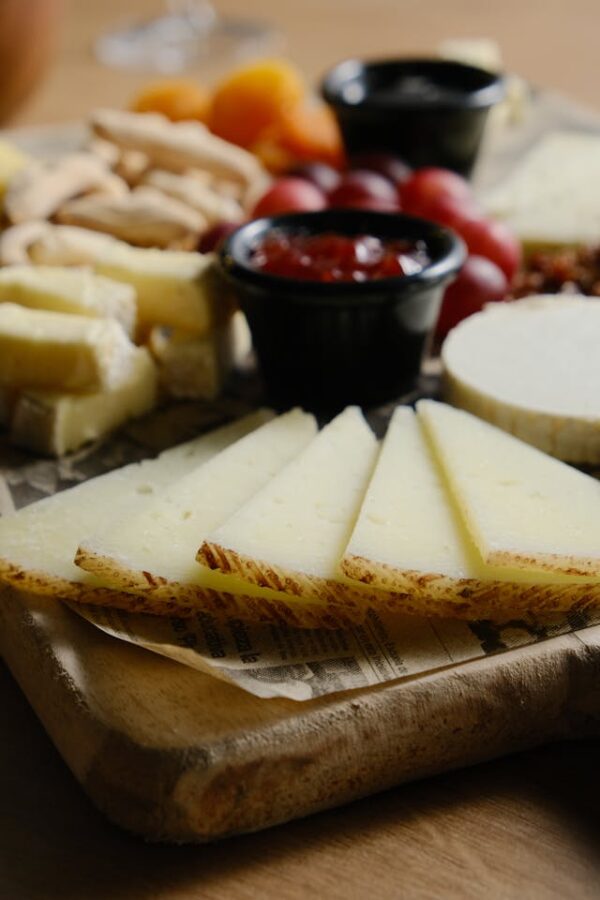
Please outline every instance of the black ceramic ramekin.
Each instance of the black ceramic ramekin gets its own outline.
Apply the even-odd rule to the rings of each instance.
[[[233,285],[241,307],[248,320],[270,402],[280,409],[297,404],[313,410],[334,411],[348,404],[372,405],[394,399],[415,385],[427,339],[434,329],[444,288],[463,265],[466,250],[462,242],[452,231],[423,220],[402,215],[354,210],[333,210],[314,213],[299,213],[255,220],[242,226],[227,239],[220,253],[222,268]],[[264,273],[252,267],[251,254],[273,228],[291,233],[313,234],[372,235],[385,239],[424,241],[431,263],[415,274],[362,282],[336,282],[303,281]]]
[[[336,114],[348,155],[369,151],[383,151],[395,154],[414,167],[431,165],[449,168],[465,176],[470,175],[477,157],[489,108],[504,97],[505,87],[502,77],[479,68],[451,61],[432,59],[396,59],[376,61],[346,60],[330,70],[322,81],[321,92]]]

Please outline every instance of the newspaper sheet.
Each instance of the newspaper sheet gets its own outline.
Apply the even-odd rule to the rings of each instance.
[[[206,612],[191,619],[165,618],[79,604],[70,604],[70,608],[109,635],[130,642],[231,683],[256,696],[263,698],[283,697],[300,702],[336,692],[363,688],[419,675],[553,637],[600,622],[600,613],[511,620],[502,623],[431,619],[394,615],[370,610],[362,624],[338,630],[318,629],[297,629],[281,625],[255,625],[237,619],[219,620]]]

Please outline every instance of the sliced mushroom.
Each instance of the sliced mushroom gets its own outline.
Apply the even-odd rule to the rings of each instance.
[[[30,249],[32,245],[43,237],[52,226],[44,221],[30,221],[7,228],[0,236],[0,265],[10,265],[27,264],[31,262]]]
[[[68,225],[48,225],[47,229],[31,245],[29,251],[30,261],[37,265],[69,266],[94,265],[110,246],[116,243],[115,239],[108,234]]]
[[[146,154],[137,150],[125,150],[121,152],[115,171],[131,186],[136,186],[140,181],[145,172],[150,168],[150,160]]]
[[[137,246],[167,248],[193,248],[199,235],[208,226],[205,217],[189,207],[148,186],[138,188],[123,197],[85,197],[67,203],[58,211],[57,218],[59,222],[106,233]]]
[[[228,221],[236,223],[242,221],[244,214],[240,204],[228,197],[221,196],[207,185],[189,175],[179,175],[162,170],[150,170],[144,177],[143,183],[152,187],[200,212],[206,219],[209,225],[222,221]]]

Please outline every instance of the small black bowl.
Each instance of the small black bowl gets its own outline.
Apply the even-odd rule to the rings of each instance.
[[[270,402],[280,409],[297,404],[313,410],[334,411],[350,404],[369,406],[391,400],[415,386],[427,340],[435,326],[444,289],[463,264],[466,253],[463,242],[452,232],[433,223],[404,215],[354,210],[332,210],[313,213],[299,213],[259,219],[243,225],[226,240],[220,252],[221,264],[247,317]],[[431,263],[415,274],[361,282],[333,282],[306,281],[273,275],[253,268],[250,256],[273,228],[291,233],[313,234],[334,233],[349,236],[369,234],[381,238],[423,241]]]
[[[397,155],[413,167],[432,165],[446,167],[468,177],[472,171],[480,146],[489,109],[504,97],[505,87],[503,77],[478,68],[452,61],[433,59],[395,59],[378,61],[346,60],[330,70],[322,81],[321,92],[336,114],[348,155],[371,151],[383,151]]]

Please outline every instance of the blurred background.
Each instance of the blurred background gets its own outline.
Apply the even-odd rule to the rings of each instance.
[[[332,63],[348,55],[376,56],[430,53],[444,38],[489,37],[499,42],[506,68],[525,77],[533,84],[559,90],[588,105],[598,108],[598,42],[600,10],[597,0],[508,0],[495,4],[473,0],[325,0],[303,0],[299,3],[264,0],[219,0],[212,7],[194,0],[124,0],[0,0],[0,63],[3,88],[0,104],[0,118],[12,125],[75,120],[96,105],[123,105],[158,68],[176,70],[183,58],[186,71],[209,83],[238,61],[259,55],[285,54],[295,61],[314,82]],[[156,52],[148,54],[155,62],[132,68],[103,64],[98,58],[98,40],[108,34],[113,41],[108,47],[131,57],[132,41],[139,56],[139,40],[156,39],[157,32],[143,24],[166,13],[179,18],[174,27],[180,38],[182,19],[188,17],[199,41],[205,27],[213,30],[211,39],[191,53],[189,39],[183,56],[168,54],[157,62]],[[173,38],[173,29],[164,33]]]

